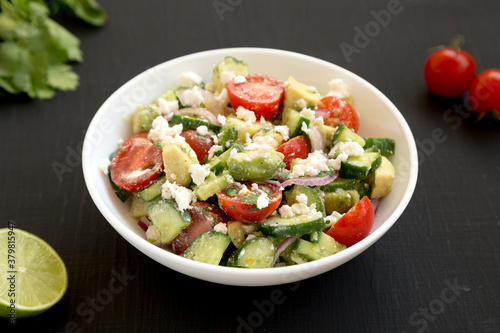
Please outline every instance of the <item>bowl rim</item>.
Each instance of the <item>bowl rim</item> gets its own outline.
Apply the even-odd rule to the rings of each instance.
[[[418,175],[418,157],[416,145],[411,129],[402,114],[392,102],[379,90],[366,80],[354,73],[342,67],[324,60],[296,52],[278,49],[254,47],[234,47],[208,50],[189,54],[162,62],[138,74],[122,85],[107,98],[94,115],[87,129],[82,148],[82,166],[85,183],[95,205],[111,226],[134,247],[161,264],[181,273],[203,280],[220,284],[242,286],[268,286],[294,282],[318,275],[338,267],[361,253],[372,245],[392,227],[405,210],[410,201],[416,186]],[[374,230],[364,239],[350,247],[334,255],[299,265],[249,270],[239,268],[211,265],[187,259],[153,245],[148,242],[139,243],[145,239],[132,230],[123,226],[123,221],[113,214],[104,202],[97,188],[90,168],[97,168],[97,165],[89,165],[90,156],[93,149],[89,142],[89,131],[96,126],[116,97],[135,85],[150,70],[157,71],[164,67],[174,66],[180,62],[190,61],[209,56],[217,55],[242,54],[271,54],[275,56],[285,56],[300,61],[311,61],[323,66],[331,67],[347,76],[363,83],[364,88],[371,90],[391,112],[404,134],[411,159],[406,190],[396,208],[383,223]],[[254,280],[255,277],[267,276],[269,281]],[[205,277],[200,272],[206,273]]]

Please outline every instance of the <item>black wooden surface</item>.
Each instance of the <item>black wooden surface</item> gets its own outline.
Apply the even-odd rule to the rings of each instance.
[[[10,325],[4,320],[0,321],[0,332],[277,332],[500,332],[500,164],[498,123],[478,128],[467,113],[459,112],[460,100],[445,100],[429,96],[422,78],[422,68],[430,47],[446,43],[458,32],[466,37],[465,47],[476,59],[479,71],[500,66],[500,2],[439,0],[271,1],[256,0],[163,1],[99,0],[110,16],[106,26],[97,29],[71,19],[62,22],[81,39],[85,62],[74,67],[82,79],[77,91],[57,94],[51,101],[32,101],[18,97],[0,101],[0,175],[0,222],[5,228],[9,219],[15,221],[18,227],[36,234],[51,244],[65,261],[69,274],[69,287],[63,299],[45,314]],[[179,56],[204,50],[235,46],[253,46],[283,49],[307,54],[340,65],[367,79],[390,98],[408,121],[418,144],[420,167],[416,191],[407,209],[391,230],[367,251],[335,270],[295,284],[270,287],[248,288],[232,287],[200,281],[177,273],[148,258],[130,245],[107,223],[90,198],[82,176],[80,154],[85,131],[95,112],[111,93],[132,77],[152,66]],[[62,175],[54,170],[54,162],[69,166]]]

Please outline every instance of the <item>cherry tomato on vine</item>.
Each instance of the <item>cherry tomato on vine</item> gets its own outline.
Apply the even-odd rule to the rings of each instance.
[[[469,105],[473,108],[476,113],[481,114],[495,110],[500,113],[500,69],[490,69],[479,73],[470,86],[468,95]]]
[[[461,96],[467,91],[476,74],[476,63],[472,56],[468,53],[462,50],[450,48],[443,48],[432,53],[428,58],[424,67],[424,77],[427,85],[430,92],[441,97],[452,98]]]

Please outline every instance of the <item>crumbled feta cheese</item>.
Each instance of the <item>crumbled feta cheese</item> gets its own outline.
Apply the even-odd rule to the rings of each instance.
[[[258,209],[262,209],[265,208],[269,205],[270,201],[267,193],[263,192],[265,193],[261,193],[259,197],[258,196],[256,205]]]
[[[256,122],[256,120],[257,120],[254,112],[247,109],[241,106],[239,106],[236,111],[237,118],[238,118],[244,121]]]
[[[244,151],[255,151],[259,157],[266,157],[269,152],[274,149],[273,145],[275,142],[272,136],[255,136],[252,140],[249,133],[246,133],[246,138],[244,146]]]
[[[202,89],[197,86],[191,87],[193,88],[188,89],[183,92],[183,96],[184,100],[183,99],[183,104],[188,105],[192,107],[200,107],[204,99],[202,91]]]
[[[334,78],[336,79],[333,79],[328,82],[330,86],[330,90],[327,94],[327,96],[337,96],[341,98],[345,99],[350,97],[350,93],[346,84],[342,79]]]
[[[334,211],[333,210],[332,214],[326,217],[325,220],[327,224],[326,223],[325,227],[330,227],[344,215]]]
[[[363,147],[357,142],[349,141],[351,142],[339,142],[333,147],[332,148],[328,156],[331,157],[335,156],[337,154],[345,154],[349,156],[353,156],[351,155],[357,156],[361,155],[365,152],[364,151]]]
[[[175,112],[179,110],[179,105],[177,100],[173,101],[167,101],[163,98],[159,98],[158,101],[159,108],[158,111],[160,115],[164,115],[167,119],[170,119]]]
[[[219,222],[218,224],[214,226],[214,231],[220,232],[224,234],[227,234],[228,231],[226,223]]]
[[[298,160],[292,169],[289,177],[290,179],[302,177],[312,177],[317,176],[320,172],[329,170],[328,163],[328,159],[324,153],[319,150],[309,153],[308,157],[305,159]]]
[[[200,126],[196,129],[196,130],[198,134],[203,135],[207,135],[208,133],[208,127],[204,125]]]
[[[228,105],[229,103],[229,99],[226,88],[225,88],[221,90],[221,92],[216,96],[215,97],[216,101],[222,106],[224,107]]]
[[[171,144],[180,145],[186,140],[180,135],[182,132],[183,128],[182,124],[178,124],[170,127],[167,120],[163,116],[159,116],[154,119],[151,129],[149,132],[148,137],[151,141],[156,142],[160,142],[163,146],[167,146]]]
[[[279,208],[279,213],[281,217],[285,218],[289,218],[298,215],[305,215],[309,216],[313,219],[317,214],[322,215],[322,213],[316,210],[316,203],[309,206],[307,204],[308,199],[306,195],[302,193],[296,196],[297,202],[291,205],[284,205]]]
[[[222,146],[218,145],[214,145],[209,149],[208,154],[208,159],[211,159],[214,155],[216,153],[222,149]]]
[[[187,71],[189,72],[185,72],[180,75],[178,81],[178,85],[181,87],[191,87],[197,85],[198,85],[203,81],[202,77],[195,73],[191,71]]]
[[[302,122],[301,129],[304,133],[308,134],[311,130],[310,130],[305,122]]]
[[[167,180],[162,186],[162,197],[165,199],[173,199],[177,204],[179,210],[183,211],[189,208],[191,203],[196,201],[196,197],[194,194],[194,192],[185,187],[178,185],[175,183],[171,183]]]
[[[236,157],[238,153],[238,152],[235,148],[232,148],[231,152],[230,150],[230,158],[236,158]]]
[[[221,83],[225,85],[226,84],[230,81],[235,77],[235,73],[231,71],[225,71],[221,73],[220,76]]]
[[[307,108],[307,102],[302,98],[300,99],[296,102],[297,107],[300,107],[298,108],[303,109]]]
[[[289,139],[289,130],[288,126],[284,125],[279,125],[274,127],[274,130],[280,134],[283,138],[284,142],[285,141]]]
[[[245,77],[242,75],[238,75],[234,77],[234,83],[239,84],[243,83],[247,81]]]
[[[335,170],[340,170],[342,162],[344,162],[347,160],[348,156],[347,154],[341,153],[336,158],[328,160],[328,166],[329,166]]]
[[[189,168],[189,172],[194,183],[199,186],[200,185],[204,182],[205,178],[210,174],[210,165],[192,164]]]
[[[111,163],[112,162],[108,159],[110,158],[104,158],[100,160],[98,165],[100,169],[103,173],[103,174],[108,175],[108,169]]]
[[[245,234],[250,234],[258,230],[258,225],[256,224],[243,224],[242,227]]]
[[[311,109],[307,108],[303,108],[300,112],[300,116],[301,115],[306,118],[312,121],[316,120],[315,119],[315,112]]]
[[[224,125],[226,121],[226,117],[222,115],[218,115],[217,118],[218,122],[223,126]]]

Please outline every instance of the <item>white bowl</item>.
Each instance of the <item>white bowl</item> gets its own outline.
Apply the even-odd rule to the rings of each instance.
[[[362,78],[336,65],[305,55],[280,50],[257,48],[229,48],[196,53],[168,61],[149,69],[130,80],[109,97],[97,112],[89,126],[85,139],[82,154],[84,178],[91,196],[100,211],[116,231],[143,253],[162,264],[176,271],[204,280],[227,285],[252,286],[277,285],[302,280],[328,271],[357,256],[384,235],[400,216],[411,199],[417,180],[418,163],[416,146],[410,128],[397,108],[378,90]],[[131,127],[126,118],[138,104],[151,102],[169,89],[176,87],[179,76],[183,72],[192,71],[202,76],[206,82],[210,81],[213,66],[228,54],[244,61],[249,65],[250,72],[270,74],[284,81],[291,75],[297,80],[315,86],[323,95],[329,90],[328,82],[333,78],[341,78],[346,82],[354,100],[353,105],[360,115],[360,132],[362,136],[390,137],[396,141],[395,155],[391,158],[397,173],[392,193],[381,200],[372,231],[365,239],[341,252],[323,259],[293,266],[263,269],[248,269],[214,266],[189,260],[154,246],[144,239],[144,233],[135,220],[128,213],[128,206],[120,201],[114,193],[107,178],[99,169],[99,162],[117,148],[119,140],[127,138],[131,133]]]

